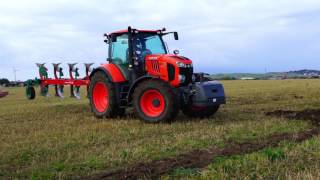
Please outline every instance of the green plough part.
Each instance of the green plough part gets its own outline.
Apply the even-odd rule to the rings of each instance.
[[[34,99],[35,99],[35,88],[33,87],[38,86],[39,86],[41,82],[40,83],[40,79],[35,78],[34,80],[32,79],[30,79],[24,82],[24,84],[26,88],[26,95],[27,99],[31,100]]]
[[[44,66],[40,66],[39,69],[39,73],[40,71],[41,76],[45,77],[47,79],[48,78],[48,74],[47,70]]]

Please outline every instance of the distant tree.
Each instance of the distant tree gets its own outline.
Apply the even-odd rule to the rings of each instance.
[[[219,79],[223,80],[236,80],[236,78],[231,76],[224,76]]]
[[[4,78],[0,78],[0,85],[6,85],[10,83],[8,79]]]

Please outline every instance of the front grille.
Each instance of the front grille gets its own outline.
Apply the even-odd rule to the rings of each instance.
[[[153,70],[153,71],[158,72],[160,72],[159,63],[157,60],[152,60],[151,63]]]
[[[193,69],[192,67],[188,67],[186,68],[179,68],[180,75],[184,75],[186,78],[185,82],[184,83],[180,83],[180,86],[185,86],[191,83],[192,83],[192,79]]]

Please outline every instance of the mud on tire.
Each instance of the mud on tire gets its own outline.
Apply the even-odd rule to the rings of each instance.
[[[133,94],[133,104],[135,116],[139,117],[142,120],[149,123],[170,122],[176,117],[180,109],[179,105],[180,105],[179,97],[176,92],[176,90],[167,83],[160,80],[151,79],[153,80],[148,80],[141,82],[135,90]]]
[[[116,117],[120,115],[122,115],[126,112],[124,110],[119,108],[118,105],[116,97],[116,91],[114,86],[112,82],[110,82],[106,75],[102,72],[96,72],[93,76],[90,81],[89,90],[89,95],[90,105],[91,109],[95,116],[95,117],[100,118],[104,117],[111,118]]]

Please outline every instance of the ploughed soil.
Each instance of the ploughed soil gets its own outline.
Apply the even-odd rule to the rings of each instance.
[[[301,142],[314,136],[320,134],[319,121],[320,123],[320,110],[289,111],[277,110],[276,111],[264,113],[268,116],[281,116],[289,119],[308,120],[312,121],[314,127],[308,130],[296,133],[285,133],[272,135],[268,137],[252,141],[242,143],[228,142],[224,148],[212,147],[208,149],[200,150],[196,150],[173,157],[147,162],[142,162],[121,168],[98,173],[84,178],[85,179],[153,179],[169,173],[177,168],[203,168],[209,165],[213,161],[215,157],[222,156],[228,156],[245,154],[250,153],[269,147],[276,147],[280,142],[285,140],[295,142]]]
[[[284,118],[300,120],[307,120],[311,121],[314,125],[319,126],[320,124],[320,109],[305,109],[307,110],[300,111],[282,110],[278,110],[270,112],[265,113],[265,115],[270,116],[284,117]]]

